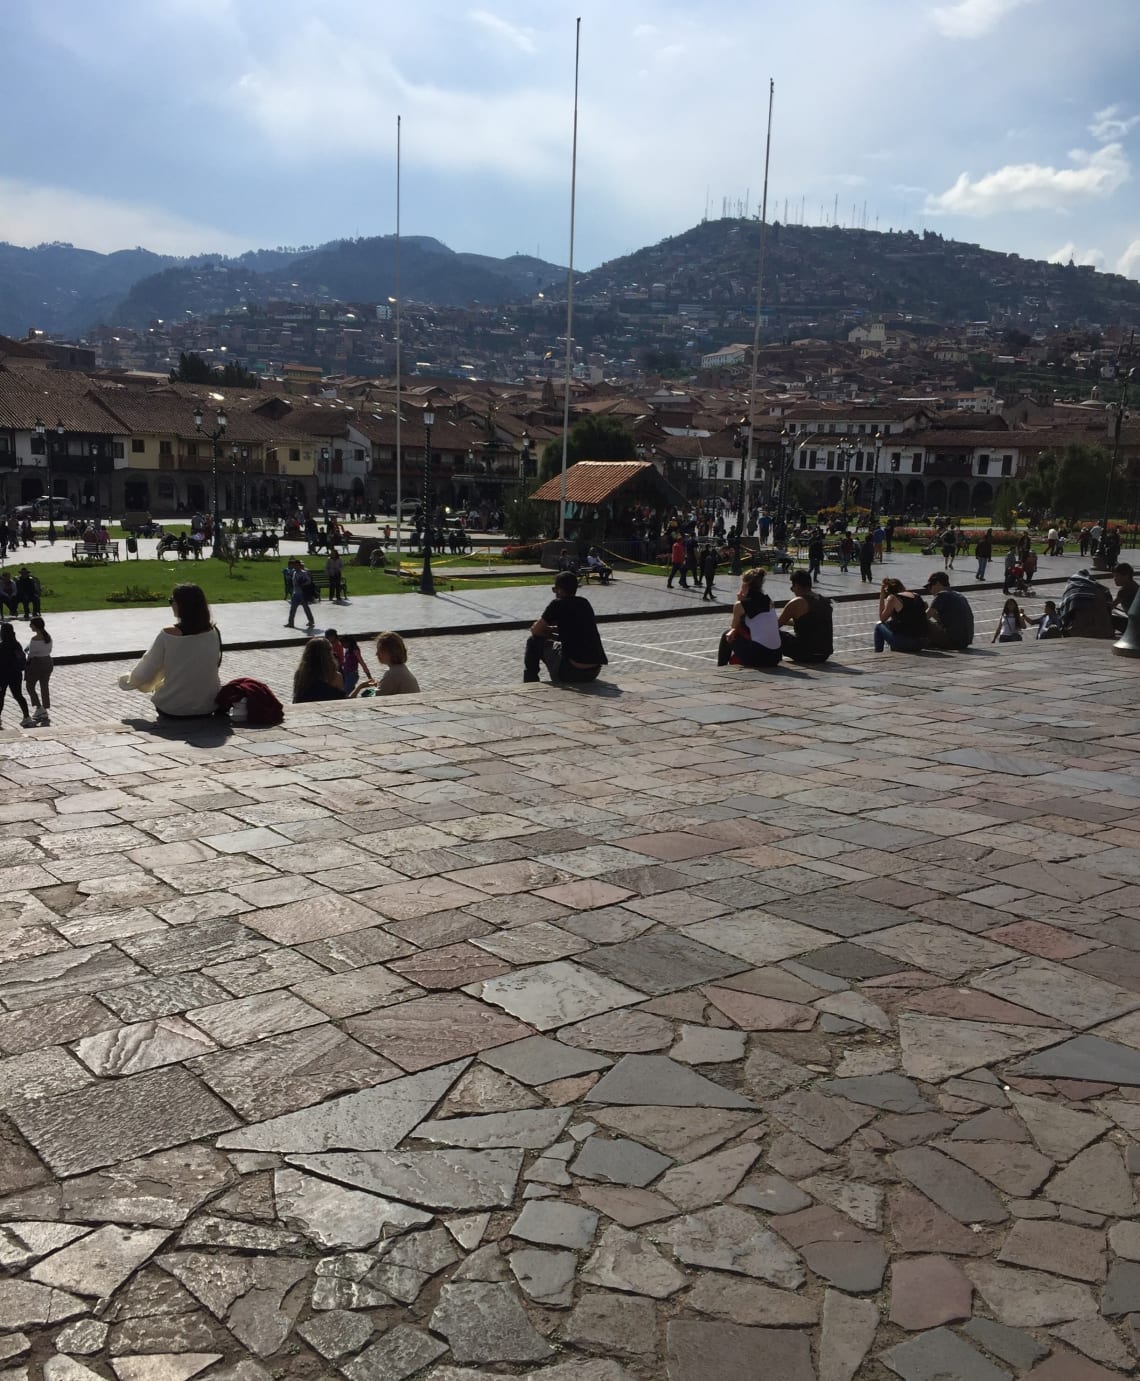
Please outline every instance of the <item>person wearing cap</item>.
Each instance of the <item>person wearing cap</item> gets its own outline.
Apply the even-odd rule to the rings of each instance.
[[[929,647],[945,650],[966,650],[972,644],[974,636],[974,617],[971,605],[963,594],[951,588],[949,578],[945,571],[934,571],[928,578],[926,593],[932,596],[927,612]]]
[[[594,681],[607,661],[593,608],[587,600],[577,594],[578,578],[572,571],[562,571],[556,576],[552,589],[555,597],[531,627],[524,654],[524,682],[538,682],[540,661],[546,664],[552,682],[579,683]]]

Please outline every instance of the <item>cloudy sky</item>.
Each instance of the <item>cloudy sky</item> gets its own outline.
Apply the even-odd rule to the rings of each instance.
[[[835,212],[873,227],[926,227],[997,249],[1093,264],[1140,278],[1140,194],[1133,164],[1140,161],[1140,2],[1133,0],[864,0],[529,0],[16,0],[1,0],[7,114],[0,135],[0,238],[23,245],[59,239],[103,251],[140,244],[164,252],[224,251],[394,231],[396,116],[402,116],[402,232],[435,235],[456,249],[566,261],[575,17],[582,17],[576,264],[584,269],[720,214],[725,203],[759,209],[768,76],[776,81],[769,214],[817,223]]]

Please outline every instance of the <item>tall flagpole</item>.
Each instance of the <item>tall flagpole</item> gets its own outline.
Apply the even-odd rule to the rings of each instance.
[[[401,303],[400,258],[401,174],[401,116],[397,115],[396,196],[395,294],[396,324],[395,328],[396,366],[396,430],[395,453],[396,481],[396,558],[399,566],[401,551],[402,492],[401,416],[402,408],[401,381]]]
[[[576,165],[577,155],[580,31],[581,20],[579,16],[576,23],[572,159],[569,255],[567,298],[566,353],[564,391],[564,408],[559,509],[559,538],[565,540],[566,500],[569,417],[572,368],[573,280],[576,189]]]
[[[740,567],[740,554],[747,498],[747,476],[753,456],[755,416],[765,255],[768,186],[774,89],[774,79],[770,79],[767,131],[759,243],[755,316],[747,427],[741,484],[733,569],[738,572]]]

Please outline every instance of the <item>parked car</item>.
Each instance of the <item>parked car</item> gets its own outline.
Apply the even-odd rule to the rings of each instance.
[[[76,516],[76,507],[72,501],[63,497],[55,497],[53,501],[44,495],[32,503],[20,505],[13,509],[13,516],[17,518],[46,519],[49,515],[49,510],[57,520]]]

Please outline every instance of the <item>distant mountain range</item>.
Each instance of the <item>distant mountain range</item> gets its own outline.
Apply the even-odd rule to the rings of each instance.
[[[1046,328],[1140,323],[1140,282],[1082,267],[1028,260],[928,233],[863,231],[775,224],[769,226],[764,304],[777,332],[817,318],[832,325],[855,316],[908,317],[937,325],[999,317]],[[0,333],[22,336],[31,326],[74,337],[96,324],[144,328],[153,320],[216,312],[248,302],[336,300],[360,304],[385,301],[396,293],[395,237],[389,236],[335,241],[321,246],[252,251],[235,258],[205,255],[179,260],[138,248],[104,255],[57,243],[28,249],[0,243]],[[754,299],[758,228],[756,220],[714,219],[576,277],[576,295],[583,308],[636,298],[749,312]],[[565,286],[565,268],[530,256],[495,257],[454,251],[435,238],[415,236],[401,239],[401,292],[404,299],[442,306],[505,306]]]
[[[313,249],[252,251],[235,258],[205,255],[182,260],[138,249],[103,255],[60,243],[27,248],[0,243],[0,333],[21,336],[32,326],[57,334],[76,335],[99,323],[142,328],[155,319],[218,311],[250,300],[327,298],[357,302],[385,302],[396,290],[395,236],[336,241]],[[456,252],[430,236],[401,238],[400,283],[402,297],[445,307],[477,302],[493,306],[526,297],[566,274],[563,268],[526,255],[504,258]]]
[[[774,224],[768,227],[763,305],[777,331],[785,318],[852,316],[905,317],[942,324],[1014,315],[1052,329],[1094,322],[1104,327],[1126,322],[1140,327],[1140,281],[1083,267],[1032,260],[945,238],[933,232],[884,232]],[[575,278],[576,299],[627,297],[634,284],[652,297],[747,308],[755,301],[759,221],[726,218],[706,222]]]

